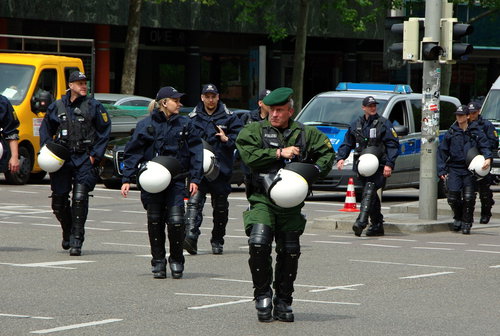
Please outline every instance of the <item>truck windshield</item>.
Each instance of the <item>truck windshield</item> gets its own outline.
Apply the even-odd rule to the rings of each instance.
[[[18,105],[25,99],[34,71],[34,66],[0,63],[0,93],[4,96],[9,99],[12,105]]]
[[[363,114],[361,107],[363,98],[349,97],[316,97],[303,109],[302,113],[298,116],[297,121],[307,124],[312,125],[348,126],[357,118]],[[388,101],[384,100],[377,100],[380,104],[378,105],[377,110],[380,114],[383,112]]]
[[[493,120],[500,120],[500,109],[498,108],[500,105],[500,90],[491,90],[488,95],[484,102],[484,104],[482,107],[481,114],[484,119]]]

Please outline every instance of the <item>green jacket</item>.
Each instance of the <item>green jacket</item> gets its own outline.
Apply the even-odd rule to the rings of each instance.
[[[290,130],[291,134],[286,140],[280,132],[278,137],[279,147],[273,148],[263,148],[262,129],[270,124],[268,120],[247,124],[240,132],[236,141],[236,145],[243,162],[254,172],[265,172],[270,166],[274,166],[279,160],[283,161],[283,158],[276,158],[276,148],[283,148],[295,145],[299,139],[301,131],[300,124],[291,120]],[[305,139],[308,156],[308,163],[312,163],[318,166],[321,170],[320,175],[324,178],[330,171],[334,161],[335,155],[330,141],[325,134],[311,126],[304,126],[305,130]]]

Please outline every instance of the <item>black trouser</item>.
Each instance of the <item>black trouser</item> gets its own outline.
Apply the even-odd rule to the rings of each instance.
[[[53,212],[60,223],[62,231],[63,240],[69,242],[70,238],[71,231],[72,225],[72,220],[71,207],[69,199],[69,193],[61,194],[52,193],[51,200],[52,198],[52,204],[51,204]]]
[[[70,239],[70,246],[80,248],[84,240],[85,229],[84,228],[88,213],[88,196],[89,189],[85,185],[81,184],[77,184],[73,187],[72,208],[72,227]]]
[[[256,298],[261,295],[272,296],[271,286],[272,278],[272,261],[271,254],[272,250],[273,232],[270,226],[262,224],[254,224],[247,234],[249,238],[248,242],[249,246],[249,254],[250,256],[248,261],[251,272],[254,289],[254,297]]]

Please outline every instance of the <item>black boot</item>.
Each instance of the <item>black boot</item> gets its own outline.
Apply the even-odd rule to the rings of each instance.
[[[380,222],[373,223],[371,224],[366,233],[366,236],[384,236],[384,232],[383,221],[378,221]]]
[[[176,261],[171,258],[169,258],[169,265],[171,272],[172,278],[175,279],[181,279],[183,275],[184,268],[184,264],[178,261]]]
[[[257,311],[257,315],[259,322],[272,322],[274,319],[272,313],[273,306],[272,305],[272,291],[270,288],[267,292],[260,295],[255,298],[255,307]]]
[[[493,205],[495,204],[495,201],[493,199],[489,199],[489,200],[482,203],[481,210],[480,224],[488,224],[492,216],[491,210]],[[481,201],[483,201],[482,198]]]
[[[471,229],[473,221],[473,217],[475,205],[476,197],[474,187],[468,185],[464,187],[463,196],[464,194],[463,205],[463,217],[462,234],[470,234]]]
[[[216,195],[212,198],[213,214],[213,227],[211,240],[210,240],[212,248],[212,253],[218,255],[223,254],[224,237],[226,232],[226,228],[228,221],[228,210],[229,204],[227,199],[227,195]]]
[[[359,237],[364,229],[368,224],[368,220],[370,212],[372,207],[373,199],[375,192],[375,184],[372,182],[367,182],[364,188],[363,193],[362,200],[360,206],[360,213],[354,224],[352,228],[355,235]]]
[[[72,207],[72,229],[70,239],[70,256],[81,256],[81,251],[82,245],[84,241],[84,236],[85,232],[84,227],[87,218],[88,212],[88,195],[89,189],[85,185],[81,184],[76,184],[73,186]]]
[[[483,179],[479,180],[477,183],[481,205],[481,209],[480,224],[485,224],[489,223],[491,216],[492,216],[491,209],[495,202],[493,198],[493,193],[490,188],[491,180],[488,176]]]
[[[169,261],[172,278],[177,279],[183,278],[184,264],[185,259],[183,253],[183,244],[185,235],[184,214],[184,207],[170,207],[167,211],[167,225],[169,244],[170,254]]]
[[[463,208],[462,193],[459,191],[448,191],[447,198],[448,203],[453,213],[453,218],[454,220],[449,227],[451,231],[457,232],[461,230],[463,225]]]
[[[204,204],[206,198],[204,193],[198,191],[195,195],[190,197],[187,203],[186,210],[184,218],[185,226],[185,238],[183,242],[183,247],[188,253],[192,255],[196,255],[198,250],[197,247],[198,238],[201,232],[200,232],[199,228],[203,219],[202,215],[202,211]]]
[[[72,226],[72,219],[71,208],[68,194],[58,194],[52,193],[51,197],[52,199],[52,208],[53,212],[60,223],[62,230],[62,238],[61,247],[65,250],[70,249],[70,238]]]
[[[294,316],[293,311],[291,307],[291,303],[287,302],[289,300],[278,298],[280,297],[275,296],[273,300],[274,305],[274,309],[273,314],[274,319],[284,322],[294,322]]]
[[[165,259],[157,260],[152,259],[151,262],[152,268],[152,272],[155,279],[165,279],[166,277],[166,261]]]

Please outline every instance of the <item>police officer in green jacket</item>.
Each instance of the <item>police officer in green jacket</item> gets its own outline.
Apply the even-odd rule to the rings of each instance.
[[[245,230],[249,238],[249,264],[252,275],[258,320],[262,322],[277,320],[288,322],[294,322],[294,316],[291,307],[292,302],[293,284],[296,278],[300,253],[299,237],[304,231],[306,220],[301,211],[311,183],[319,176],[325,176],[331,169],[335,155],[330,142],[326,136],[315,128],[292,120],[293,110],[292,89],[283,87],[275,90],[265,97],[263,103],[271,107],[267,120],[248,124],[241,130],[236,141],[237,148],[243,161],[251,169],[251,180],[247,197],[250,204],[249,209],[243,213]],[[271,287],[273,272],[271,253],[273,238],[276,243],[276,261],[273,287],[275,292],[274,299]]]

